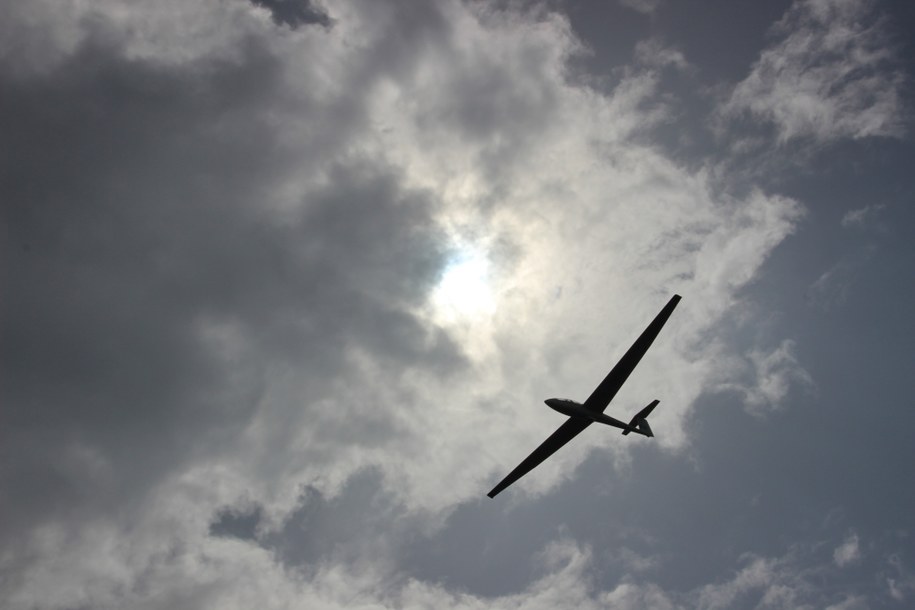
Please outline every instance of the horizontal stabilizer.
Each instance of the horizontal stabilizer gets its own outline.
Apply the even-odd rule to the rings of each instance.
[[[622,435],[628,435],[630,432],[635,431],[649,437],[654,437],[653,432],[648,424],[647,419],[655,407],[659,404],[659,400],[654,400],[648,405],[636,414],[629,423],[629,428],[623,431]]]

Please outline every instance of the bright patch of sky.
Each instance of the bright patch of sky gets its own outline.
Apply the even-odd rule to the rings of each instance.
[[[432,299],[437,312],[446,320],[457,318],[474,318],[488,316],[495,311],[496,303],[493,286],[491,284],[490,264],[484,253],[471,249],[456,252],[444,268],[441,279],[433,292]]]

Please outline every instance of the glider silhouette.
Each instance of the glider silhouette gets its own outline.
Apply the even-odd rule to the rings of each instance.
[[[623,436],[633,432],[650,437],[654,436],[646,419],[660,401],[654,400],[632,418],[628,424],[602,413],[642,358],[672,313],[681,298],[675,294],[583,404],[568,399],[552,398],[545,401],[546,405],[570,418],[561,426],[487,494],[491,499],[536,467],[591,424],[596,422],[623,429]]]

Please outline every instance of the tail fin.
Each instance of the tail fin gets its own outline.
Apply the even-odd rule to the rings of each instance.
[[[621,434],[626,435],[633,431],[636,431],[648,437],[654,437],[653,433],[647,421],[647,418],[653,410],[659,403],[659,400],[654,400],[648,405],[636,414],[629,423],[629,428],[625,429]]]

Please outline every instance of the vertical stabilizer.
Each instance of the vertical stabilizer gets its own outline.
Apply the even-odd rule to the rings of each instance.
[[[630,428],[623,431],[622,435],[627,435],[632,431],[636,431],[648,437],[653,437],[654,435],[647,421],[647,418],[653,410],[659,403],[659,400],[656,399],[636,414],[629,423]]]

